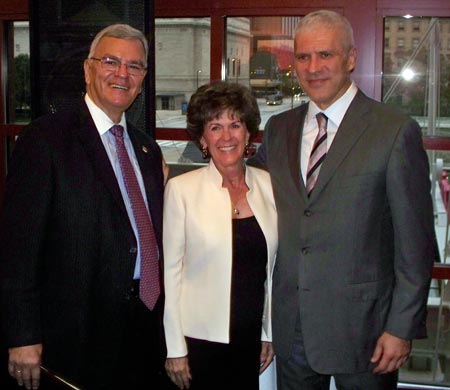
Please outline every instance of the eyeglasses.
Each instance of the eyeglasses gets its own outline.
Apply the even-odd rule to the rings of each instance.
[[[143,76],[146,71],[146,67],[138,63],[122,63],[120,59],[112,57],[106,57],[100,58],[91,57],[88,59],[92,60],[99,61],[102,69],[106,71],[113,72],[117,72],[123,64],[125,65],[129,75],[138,76]]]

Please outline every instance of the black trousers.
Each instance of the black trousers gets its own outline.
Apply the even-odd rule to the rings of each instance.
[[[192,378],[190,390],[232,390],[236,389],[255,390],[259,390],[259,359],[261,342],[257,339],[257,346],[252,343],[249,345],[238,343],[224,344],[186,337],[188,351],[189,362]]]
[[[162,327],[162,319],[161,315],[163,308],[163,303],[161,298],[152,312],[148,310],[136,294],[130,298],[127,326],[120,348],[120,360],[116,372],[114,380],[106,388],[134,390],[146,389],[147,390],[163,390],[174,389],[165,372],[164,365],[166,355]]]
[[[161,298],[153,311],[149,311],[138,297],[138,284],[131,288],[125,331],[111,342],[119,347],[120,359],[116,367],[111,367],[111,375],[106,376],[99,376],[94,366],[89,368],[93,372],[87,373],[86,381],[90,384],[79,386],[84,390],[142,390],[175,390],[165,372],[164,363],[166,354],[162,328],[162,315],[163,303]],[[18,390],[24,388],[17,386],[16,381],[7,374],[7,364],[8,356],[6,348],[0,348],[0,362],[2,363],[0,371],[0,389],[11,390]],[[63,386],[41,372],[41,381],[40,390],[63,390]]]

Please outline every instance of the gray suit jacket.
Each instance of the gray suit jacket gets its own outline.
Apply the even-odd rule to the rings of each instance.
[[[318,181],[311,197],[307,197],[300,170],[300,145],[307,104],[271,118],[266,127],[263,144],[250,164],[267,168],[271,175],[278,215],[279,247],[273,278],[273,340],[276,354],[286,358],[290,355],[293,343],[297,313],[300,312],[301,328],[308,361],[313,369],[322,373],[351,373],[368,370],[377,338],[385,331],[404,339],[425,338],[426,303],[433,260],[436,253],[428,161],[422,145],[420,128],[416,122],[401,113],[370,99],[359,91],[348,109],[322,166]]]

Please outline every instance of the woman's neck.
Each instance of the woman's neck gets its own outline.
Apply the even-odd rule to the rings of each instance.
[[[222,183],[222,187],[236,189],[240,187],[245,186],[245,168],[242,164],[238,167],[235,167],[227,169],[222,172],[220,172],[223,180]]]

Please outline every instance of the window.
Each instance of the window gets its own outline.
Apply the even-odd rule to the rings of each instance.
[[[31,101],[30,82],[30,53],[29,30],[29,23],[26,21],[21,22],[17,21],[9,24],[9,34],[12,38],[14,51],[8,54],[8,95],[9,97],[7,107],[7,122],[10,123],[24,124],[29,122],[31,118],[31,114],[30,105]]]
[[[211,27],[209,18],[155,18],[155,68],[156,128],[186,128],[186,115],[187,102],[198,87],[210,81],[210,43]],[[195,146],[190,145],[188,150],[186,141],[159,141],[167,163],[190,162],[202,162],[201,153],[197,151]]]
[[[294,70],[293,57],[294,47],[293,40],[295,29],[301,17],[288,16],[268,17],[261,17],[227,17],[226,22],[226,40],[227,52],[235,53],[240,52],[240,57],[227,58],[226,62],[232,69],[226,72],[228,80],[238,82],[248,87],[256,98],[260,109],[262,119],[261,131],[271,115],[287,110],[299,105],[307,100],[298,84]],[[235,49],[239,47],[240,51]]]
[[[398,107],[416,119],[426,136],[450,136],[450,67],[449,48],[442,45],[450,36],[447,28],[450,24],[450,18],[421,18],[415,17],[405,22],[412,25],[411,32],[405,31],[405,37],[397,38],[397,47],[402,50],[384,50],[383,77],[383,102]],[[414,341],[410,359],[400,371],[399,380],[403,382],[448,386],[450,382],[449,378],[450,350],[449,338],[450,330],[450,286],[446,280],[433,280],[428,300],[428,339]],[[450,152],[430,151],[429,156],[432,178],[432,193],[436,217],[435,228],[442,263],[450,263],[450,252],[448,227],[449,219],[447,215],[450,190],[448,182],[450,174]],[[405,23],[402,17],[386,17],[384,25]],[[417,37],[417,31],[422,31],[421,37]]]
[[[308,100],[298,85],[293,68],[293,34],[300,17],[226,17],[224,72],[226,80],[246,85],[257,99],[262,116],[261,131],[270,115],[292,108]],[[210,43],[211,27],[209,18],[157,18],[155,23],[156,91],[156,125],[164,134],[164,128],[186,128],[185,109],[192,94],[201,85],[210,81],[209,65],[210,61]],[[200,152],[189,142],[180,139],[159,141],[167,162],[198,163],[203,162]]]
[[[182,111],[185,102],[189,101],[190,97],[197,88],[205,82],[209,82],[210,54],[210,18],[176,18],[166,19],[156,18],[155,23],[155,37],[156,47],[155,54],[156,72],[155,76],[156,82],[155,86],[156,102],[156,126],[162,128],[186,128],[185,117]]]
[[[435,93],[437,94],[439,103],[435,110],[437,115],[444,117],[450,117],[450,91],[448,81],[450,77],[450,60],[448,56],[450,52],[449,48],[445,48],[440,42],[450,38],[450,33],[439,33],[440,26],[450,26],[450,18],[418,18],[418,20],[411,19],[413,24],[418,23],[425,36],[421,38],[413,37],[411,39],[397,38],[397,47],[404,50],[390,51],[385,50],[384,57],[383,100],[390,104],[399,106],[409,114],[415,116],[426,128],[426,120],[424,119],[432,108],[429,100],[437,82]],[[450,135],[450,125],[445,125],[446,120],[442,119],[437,121],[435,129],[425,129],[425,134]],[[390,16],[390,23],[395,22],[398,18]],[[430,77],[435,75],[435,81]]]

